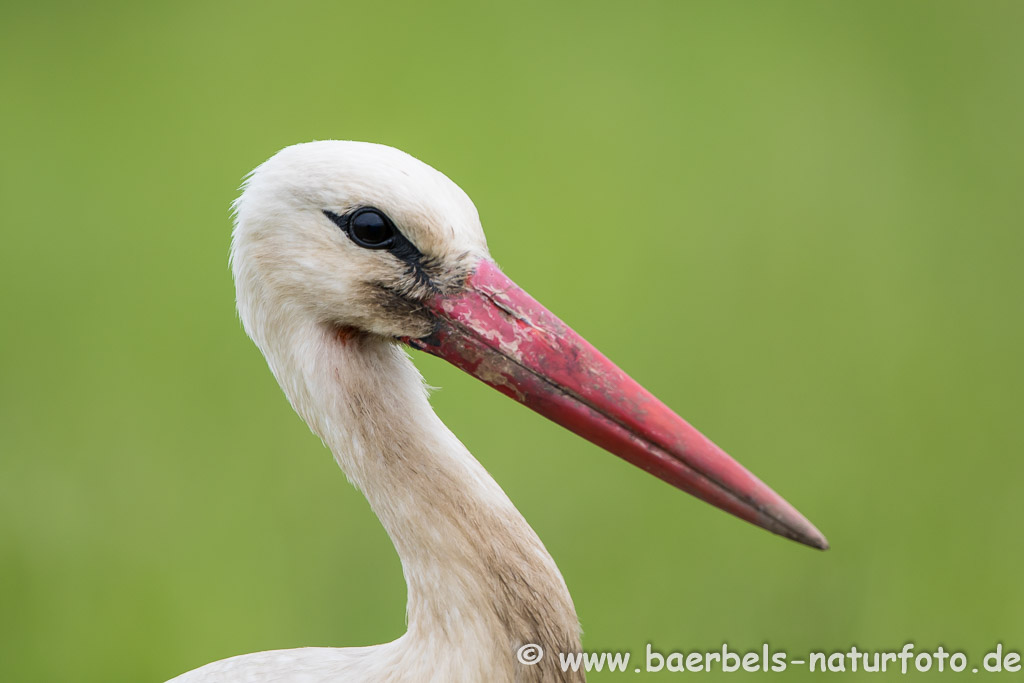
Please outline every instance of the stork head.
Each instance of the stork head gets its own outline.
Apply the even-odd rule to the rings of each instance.
[[[421,303],[431,296],[456,292],[478,260],[487,256],[487,247],[475,205],[458,186],[441,173],[396,148],[370,143],[347,141],[319,141],[287,147],[252,172],[235,206],[237,217],[232,246],[232,260],[241,317],[250,335],[259,333],[253,322],[264,307],[301,309],[320,323],[355,329],[390,338],[425,336],[434,328]]]
[[[403,343],[445,359],[530,408],[673,485],[758,526],[813,547],[828,548],[825,537],[792,506],[617,367],[503,274],[490,258],[475,207],[463,191],[444,175],[394,148],[367,143],[328,141],[295,145],[278,153],[252,173],[239,200],[231,253],[239,310],[248,334],[265,350],[270,320],[288,311],[329,329],[355,330],[386,343]]]

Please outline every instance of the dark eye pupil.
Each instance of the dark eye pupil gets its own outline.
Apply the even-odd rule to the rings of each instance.
[[[394,227],[388,218],[375,209],[362,209],[351,216],[349,224],[350,235],[356,243],[368,248],[384,248],[390,246],[394,238]]]

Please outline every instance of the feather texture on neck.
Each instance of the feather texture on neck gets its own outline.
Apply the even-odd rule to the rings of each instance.
[[[543,544],[495,481],[431,410],[422,378],[403,349],[383,338],[319,324],[292,324],[276,328],[289,331],[272,340],[256,338],[294,408],[331,449],[340,467],[365,496],[398,550],[408,588],[408,633],[393,644],[412,659],[428,653],[426,660],[438,662],[447,653],[457,661],[452,671],[465,676],[469,662],[479,660],[480,680],[494,680],[496,668],[508,672],[510,681],[545,681],[582,680],[582,675],[558,671],[556,655],[531,668],[515,662],[515,652],[522,644],[537,643],[550,653],[580,650],[578,620],[565,583]]]

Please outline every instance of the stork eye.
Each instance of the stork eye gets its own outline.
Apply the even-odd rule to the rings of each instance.
[[[324,212],[330,219],[342,228],[355,243],[362,247],[372,249],[386,249],[392,247],[395,243],[397,231],[391,220],[380,211],[374,208],[362,208],[346,216],[339,216],[328,211]]]

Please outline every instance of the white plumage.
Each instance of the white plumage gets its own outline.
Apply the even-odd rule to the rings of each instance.
[[[423,381],[405,351],[389,339],[410,332],[377,315],[373,304],[358,296],[366,280],[387,276],[392,265],[380,253],[359,248],[323,216],[324,207],[341,212],[358,205],[376,206],[386,212],[424,252],[447,257],[487,257],[487,247],[474,205],[447,177],[396,149],[367,143],[326,141],[288,147],[253,172],[238,203],[231,253],[238,308],[245,330],[260,348],[294,408],[325,442],[353,484],[363,492],[396,546],[408,586],[407,633],[394,642],[371,647],[301,649],[248,654],[214,663],[173,679],[177,683],[435,681],[515,681],[513,659],[518,636],[509,632],[495,609],[496,571],[504,571],[513,590],[499,599],[522,602],[506,612],[533,612],[545,619],[567,648],[578,647],[578,621],[564,581],[541,542],[496,483],[430,409]],[[370,332],[338,340],[338,320]]]

